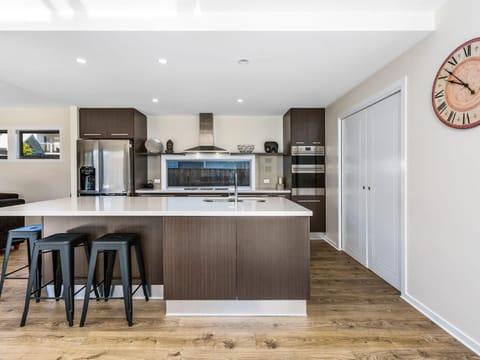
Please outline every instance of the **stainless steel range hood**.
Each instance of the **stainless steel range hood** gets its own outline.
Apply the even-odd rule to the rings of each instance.
[[[213,113],[199,113],[199,145],[185,150],[186,153],[228,153],[228,151],[224,149],[218,147],[214,145]]]

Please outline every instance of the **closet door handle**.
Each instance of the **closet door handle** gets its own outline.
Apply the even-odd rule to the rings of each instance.
[[[369,192],[371,189],[371,187],[369,185],[368,188]]]
[[[366,188],[365,186],[362,187],[364,191]]]

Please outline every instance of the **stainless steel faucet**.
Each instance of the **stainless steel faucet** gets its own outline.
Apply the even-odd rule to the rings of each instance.
[[[238,200],[238,179],[236,170],[235,169],[234,176],[234,199],[235,205],[237,204]]]
[[[238,201],[238,182],[237,171],[235,171],[234,176],[234,193],[235,203],[239,202]]]

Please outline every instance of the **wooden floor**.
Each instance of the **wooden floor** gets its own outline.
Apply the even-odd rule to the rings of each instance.
[[[76,319],[74,327],[70,328],[65,324],[64,303],[46,299],[38,304],[32,302],[26,328],[18,328],[23,306],[25,281],[7,280],[0,302],[0,359],[231,359],[456,359],[480,359],[458,342],[399,298],[398,292],[342,252],[338,252],[325,243],[318,241],[312,243],[311,280],[311,299],[308,305],[308,318],[273,317],[259,318],[190,318],[164,317],[164,301],[154,300],[147,303],[139,300],[134,302],[134,325],[131,329],[125,324],[122,301],[91,302],[86,327],[78,328],[78,322],[82,301],[76,301]],[[12,253],[12,266],[25,258],[25,244],[21,249]],[[3,262],[3,252],[0,257]]]

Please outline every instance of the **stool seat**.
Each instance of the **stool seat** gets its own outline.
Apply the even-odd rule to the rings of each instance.
[[[23,232],[42,231],[42,226],[38,224],[33,224],[35,225],[30,225],[13,229],[12,229],[8,231],[16,233],[19,232]]]
[[[101,244],[126,243],[129,245],[135,245],[138,241],[138,237],[136,234],[130,233],[109,233],[111,234],[106,234],[99,238],[94,241],[97,245]]]
[[[71,246],[76,246],[83,243],[88,240],[87,234],[79,233],[58,233],[41,239],[37,241],[38,245],[43,247],[48,246],[62,246],[68,244],[73,245]]]
[[[137,264],[140,275],[141,283],[137,289],[141,286],[143,289],[145,300],[148,301],[148,292],[142,252],[138,235],[133,233],[110,233],[102,236],[92,242],[92,254],[90,259],[87,280],[87,289],[90,288],[94,277],[98,254],[103,251],[104,257],[104,300],[107,301],[110,296],[110,289],[112,281],[116,253],[118,252],[123,291],[123,295],[126,318],[129,326],[132,326],[133,315],[132,302],[132,286],[131,263],[131,246],[135,249]],[[85,296],[80,324],[82,328],[85,322],[88,308],[89,298],[89,293],[85,291]]]

